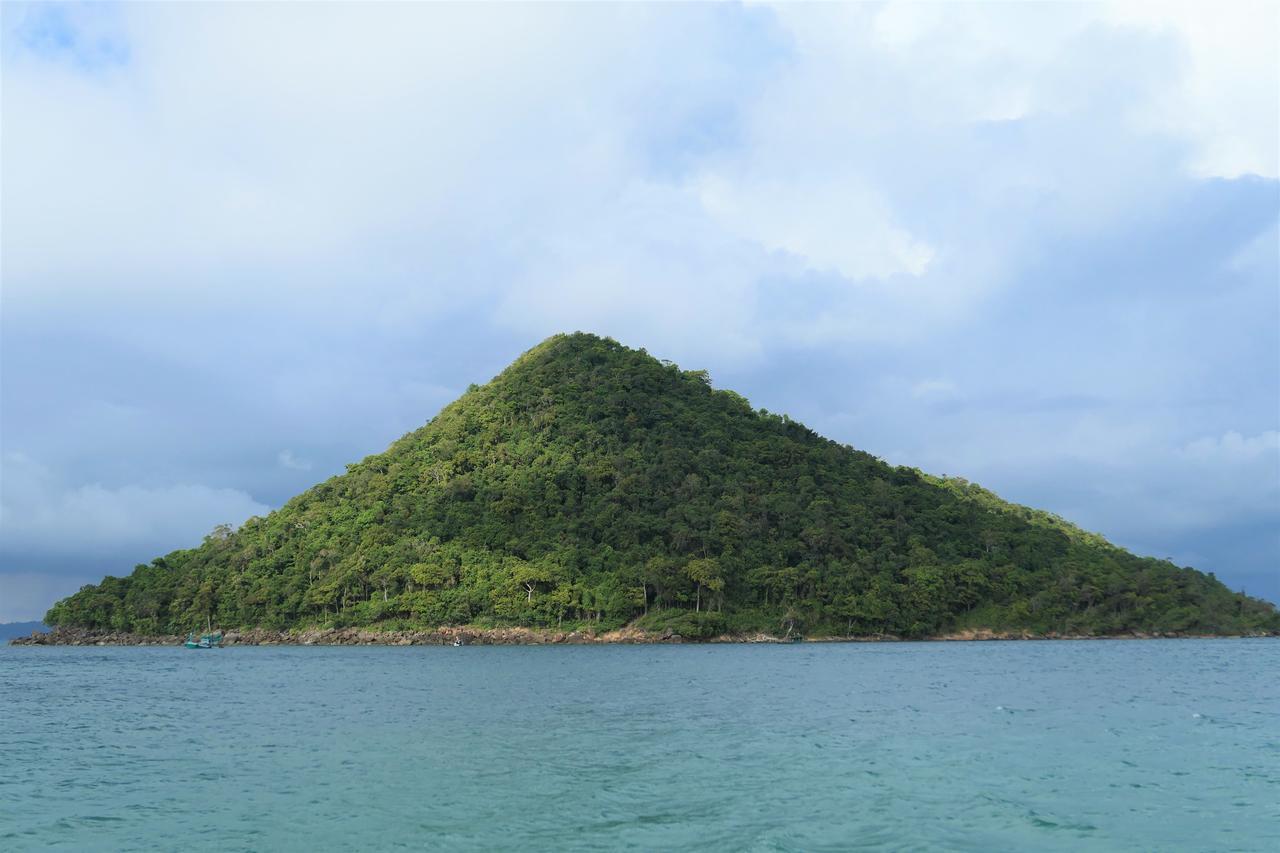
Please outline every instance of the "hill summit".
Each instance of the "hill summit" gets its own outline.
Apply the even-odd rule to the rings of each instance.
[[[49,625],[155,634],[180,633],[206,624],[277,629],[324,625],[398,628],[447,625],[617,628],[623,625],[696,637],[760,631],[782,634],[928,636],[967,629],[1082,634],[1142,632],[1242,633],[1280,629],[1274,606],[1230,591],[1209,574],[1132,555],[1047,513],[1012,505],[963,480],[931,477],[828,440],[785,416],[755,410],[736,392],[712,389],[705,371],[687,371],[605,338],[580,333],[554,336],[530,350],[485,386],[474,386],[423,427],[237,530],[221,526],[193,549],[177,551],[61,600],[45,616]]]

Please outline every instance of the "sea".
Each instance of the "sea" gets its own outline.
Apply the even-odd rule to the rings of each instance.
[[[0,648],[0,851],[594,851],[598,850],[817,851],[1280,851],[1280,639],[745,645],[453,647]]]

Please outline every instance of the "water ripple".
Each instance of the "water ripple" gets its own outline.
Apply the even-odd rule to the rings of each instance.
[[[0,648],[0,848],[6,850],[519,850],[589,851],[694,848],[713,851],[1197,849],[1270,850],[1280,848],[1276,808],[1280,744],[1280,641],[525,648],[231,648],[208,654],[168,648]]]

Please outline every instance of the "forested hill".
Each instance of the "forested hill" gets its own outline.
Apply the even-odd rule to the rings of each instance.
[[[486,386],[472,388],[425,426],[236,531],[219,527],[197,547],[168,554],[124,577],[109,577],[54,605],[45,620],[49,625],[177,634],[212,621],[223,628],[372,625],[403,627],[454,624],[673,629],[690,637],[745,631],[923,636],[967,628],[1070,633],[1149,631],[1232,633],[1280,630],[1274,606],[1230,591],[1210,575],[1124,552],[1052,515],[1009,504],[964,481],[933,478],[828,440],[784,416],[753,410],[739,394],[711,388],[706,372],[688,371],[591,334],[558,335],[530,350]]]

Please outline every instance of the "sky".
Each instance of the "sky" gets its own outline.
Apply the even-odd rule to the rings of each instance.
[[[550,333],[590,330],[711,374],[714,383],[890,462],[977,481],[1008,499],[1051,510],[1132,550],[1213,572],[1229,586],[1280,602],[1280,29],[1277,4],[886,4],[844,5],[0,4],[0,621],[38,619],[55,599],[273,507],[416,427]]]

